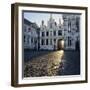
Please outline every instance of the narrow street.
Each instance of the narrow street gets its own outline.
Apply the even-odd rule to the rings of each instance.
[[[75,75],[80,74],[80,59],[79,59],[80,57],[79,52],[75,51],[65,51],[61,50],[57,51],[45,51],[37,52],[37,55],[34,51],[34,54],[30,56],[33,56],[31,57],[27,54],[29,57],[28,56],[29,60],[26,60],[24,66],[24,77],[33,77],[48,76],[53,76],[68,75]],[[40,54],[41,53],[43,54]]]

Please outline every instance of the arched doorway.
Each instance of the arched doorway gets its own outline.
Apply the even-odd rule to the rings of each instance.
[[[64,49],[64,40],[62,39],[58,39],[57,44],[57,49],[60,50]]]

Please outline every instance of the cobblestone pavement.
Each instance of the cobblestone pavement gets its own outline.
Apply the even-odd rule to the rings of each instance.
[[[64,69],[61,74],[61,72],[60,71],[61,75],[80,75],[80,51],[64,51]]]
[[[61,67],[63,67],[63,63],[64,51],[62,50],[58,51],[53,51],[49,53],[45,54],[44,55],[33,58],[25,63],[24,66],[24,77],[33,77],[48,76],[54,76],[58,75],[58,71],[60,75],[60,70],[64,69]]]

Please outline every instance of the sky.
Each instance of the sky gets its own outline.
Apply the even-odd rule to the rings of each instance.
[[[47,25],[48,19],[49,21],[50,15],[52,13],[47,13],[33,12],[24,12],[24,18],[25,18],[30,21],[36,23],[39,27],[41,24],[42,20],[44,20],[44,24]],[[53,20],[54,18],[56,22],[59,23],[59,20],[60,18],[63,22],[62,18],[62,14],[53,14],[55,13],[52,14]]]

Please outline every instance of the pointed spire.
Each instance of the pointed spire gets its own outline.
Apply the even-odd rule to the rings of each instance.
[[[59,18],[59,25],[63,25],[63,19],[61,18]]]
[[[61,19],[59,17],[59,25],[61,25]]]
[[[42,20],[42,25],[44,25],[44,20]]]

